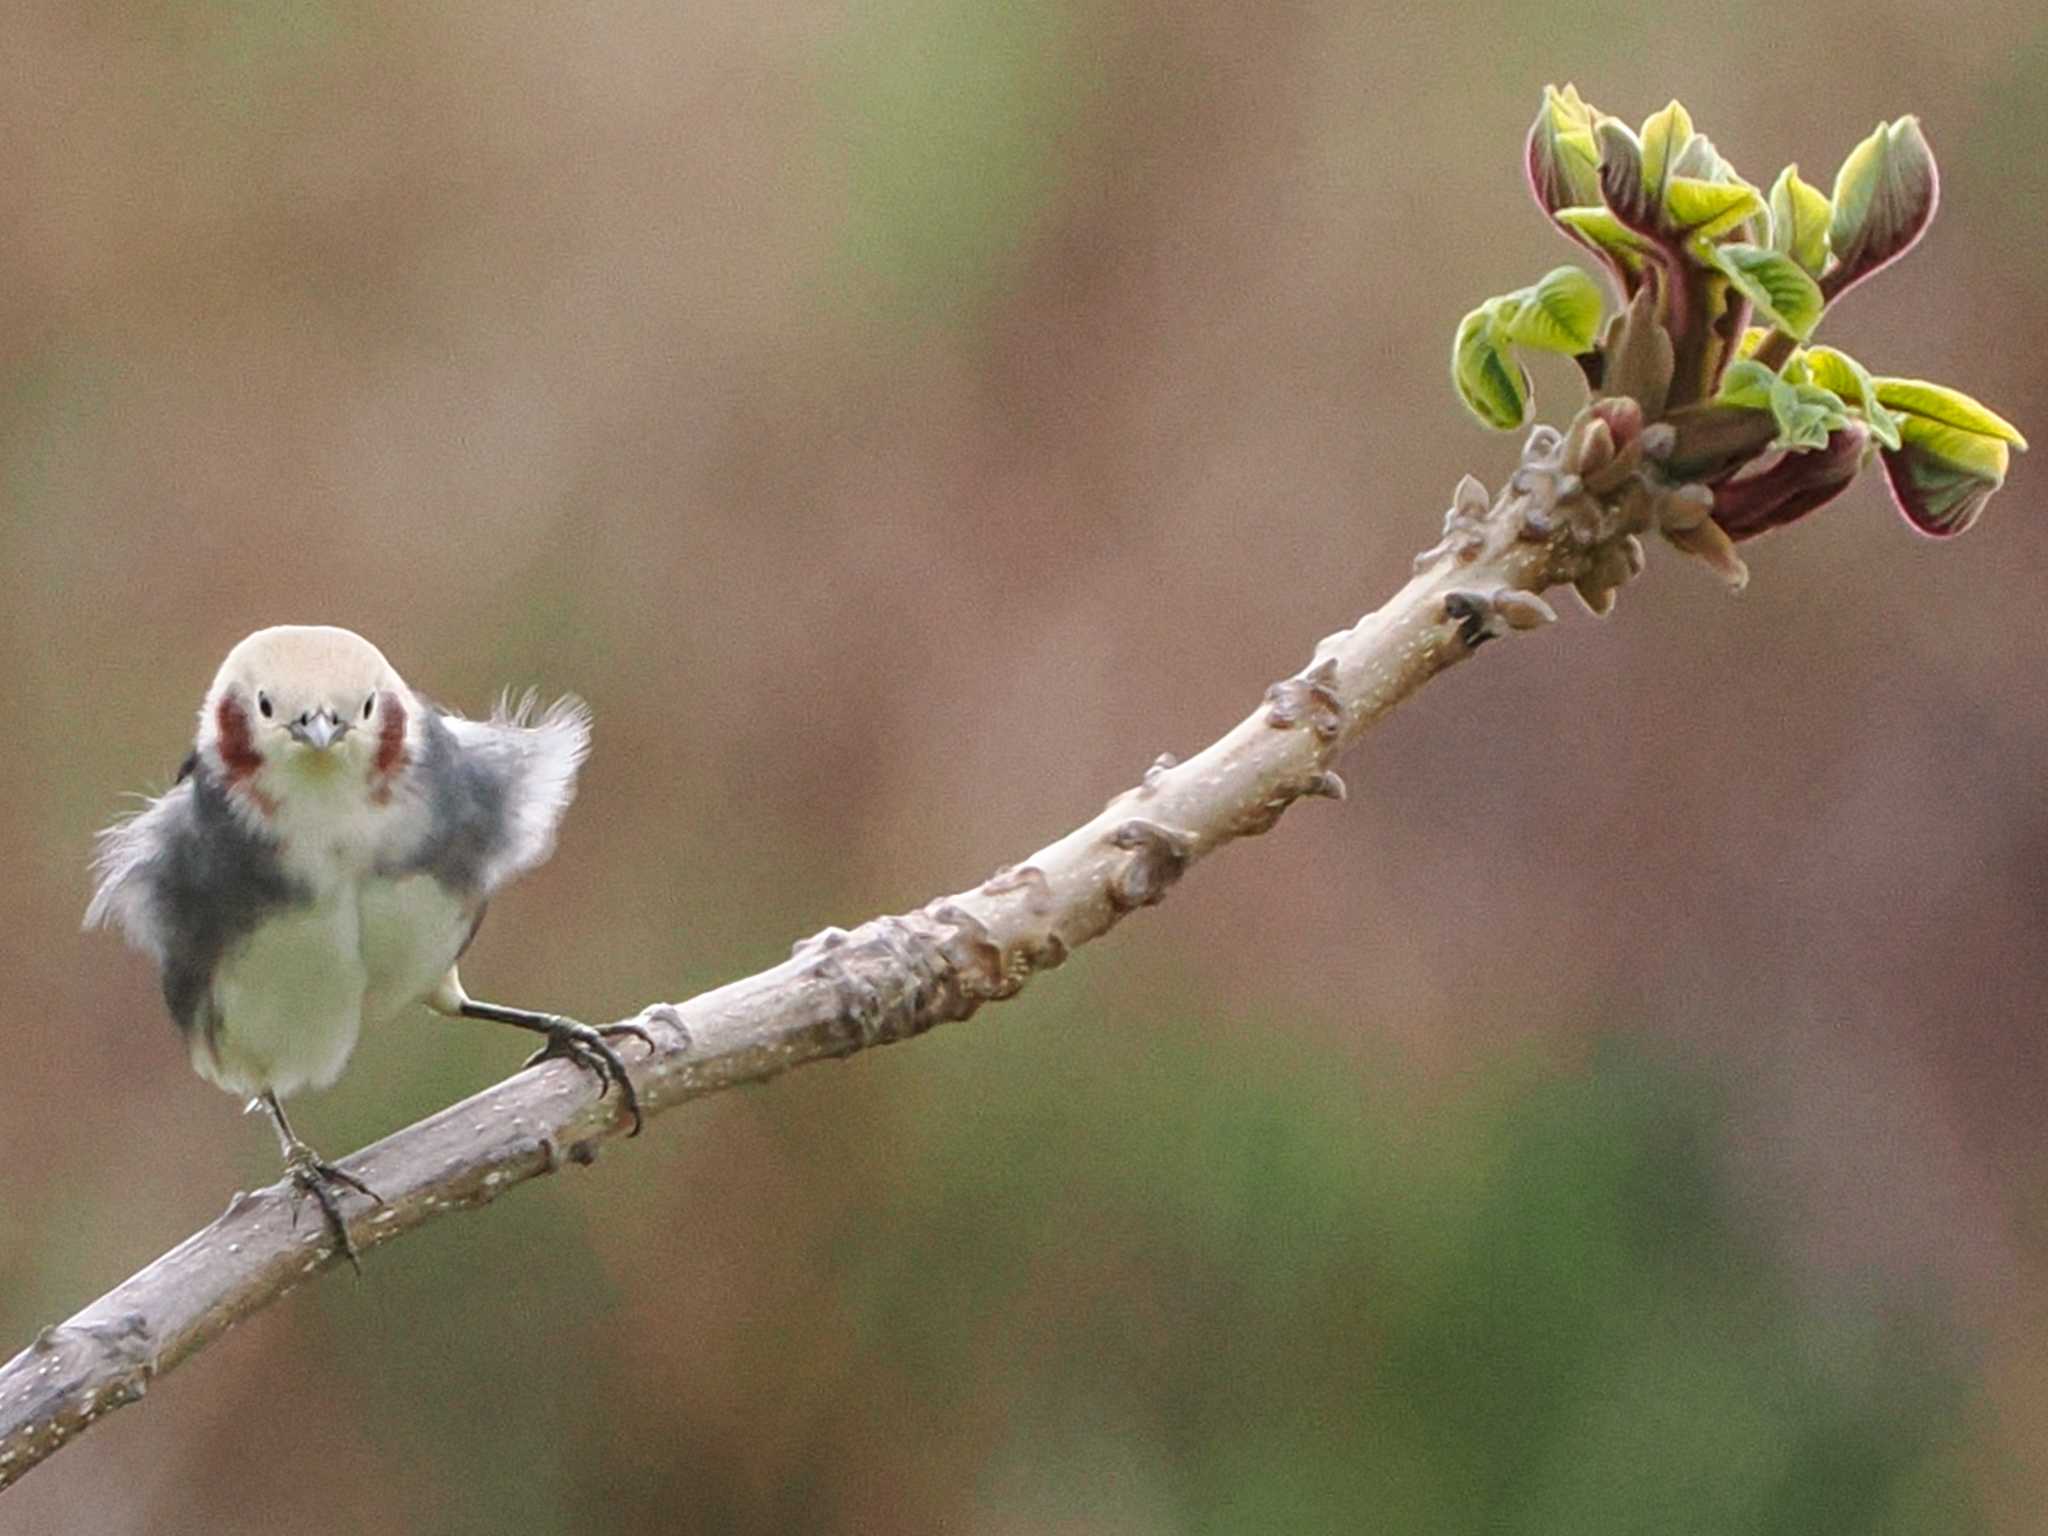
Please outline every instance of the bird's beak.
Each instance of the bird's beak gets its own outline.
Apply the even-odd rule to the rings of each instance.
[[[333,711],[324,710],[302,716],[287,728],[294,739],[320,750],[328,749],[347,732],[350,723],[342,721]]]

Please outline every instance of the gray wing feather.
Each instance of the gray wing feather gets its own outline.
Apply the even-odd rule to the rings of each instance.
[[[420,770],[430,800],[432,833],[406,866],[431,873],[450,889],[482,901],[519,874],[544,862],[551,853],[560,819],[574,795],[576,773],[589,749],[589,711],[578,699],[564,698],[537,715],[532,694],[518,701],[503,700],[487,721],[473,721],[448,713],[431,714],[424,729]]]
[[[210,992],[212,976],[223,954],[273,911],[309,900],[309,893],[285,872],[274,845],[246,825],[228,803],[225,792],[201,766],[136,814],[102,831],[94,867],[99,882],[85,916],[86,926],[112,926],[159,964],[166,1003],[182,1031],[212,1027]]]

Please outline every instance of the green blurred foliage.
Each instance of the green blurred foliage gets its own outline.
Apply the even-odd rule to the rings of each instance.
[[[892,1360],[935,1414],[967,1413],[990,1379],[1003,1382],[1013,1418],[1001,1452],[1021,1526],[1084,1514],[1104,1490],[1075,1482],[1068,1446],[1105,1434],[1141,1463],[1142,1503],[1166,1530],[1813,1533],[1883,1531],[1928,1482],[1942,1488],[1946,1530],[1981,1529],[1948,1450],[1957,1391],[1920,1318],[1819,1311],[1772,1261],[1766,1233],[1745,1229],[1716,1190],[1717,1092],[1638,1046],[1609,1039],[1579,1068],[1509,1063],[1424,1113],[1386,1090],[1369,1101],[1311,1060],[1276,1071],[1271,1052],[1246,1048],[1145,1058],[1113,1048],[1039,1075],[996,1116],[933,1116],[902,1155],[907,1198],[845,1238],[848,1303],[876,1360]],[[1026,1291],[1052,1270],[1059,1316]]]
[[[643,1232],[652,1190],[676,1178],[675,1227],[645,1257],[693,1245],[705,1192],[690,1190],[687,1155],[628,1170],[594,1216],[545,1185],[377,1254],[364,1284],[321,1288],[317,1337],[293,1369],[313,1372],[418,1529],[451,1532],[587,1530],[593,1509],[620,1527],[725,1532],[866,1528],[861,1484],[876,1478],[911,1527],[1251,1532],[1279,1529],[1816,1536],[1919,1531],[1930,1509],[1957,1536],[1986,1529],[1961,1461],[1962,1363],[1932,1337],[1935,1309],[1802,1292],[1764,1228],[1722,1193],[1722,1091],[1663,1052],[1611,1037],[1568,1062],[1520,1052],[1444,1095],[1389,1064],[1360,1083],[1301,1051],[1271,1049],[1271,1020],[1179,1021],[1210,1048],[1085,1039],[1086,1013],[1055,1006],[1041,1033],[893,1056],[911,1104],[792,1255],[799,1267],[725,1323],[646,1312],[587,1252],[588,1220]],[[779,1221],[755,1209],[741,1245],[777,1242]],[[732,1422],[706,1426],[708,1398],[729,1401]]]

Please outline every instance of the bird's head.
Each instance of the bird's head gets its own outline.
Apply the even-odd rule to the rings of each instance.
[[[208,692],[199,721],[198,750],[227,783],[273,794],[290,784],[360,776],[366,783],[390,750],[388,738],[404,734],[407,692],[402,680],[376,646],[347,629],[327,626],[279,626],[254,632],[231,649]]]

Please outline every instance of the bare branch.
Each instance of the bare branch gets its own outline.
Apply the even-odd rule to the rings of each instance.
[[[1541,427],[1528,440],[1521,467],[1496,501],[1468,476],[1460,485],[1440,543],[1418,560],[1418,573],[1382,608],[1319,643],[1307,667],[1271,687],[1257,710],[1189,761],[1161,758],[1092,820],[968,891],[800,943],[786,963],[678,1005],[657,1005],[642,1014],[659,1044],[630,1065],[648,1117],[712,1092],[915,1035],[1015,993],[1136,909],[1158,903],[1192,864],[1234,839],[1265,832],[1300,797],[1344,798],[1334,760],[1399,702],[1488,639],[1555,618],[1537,592],[1571,582],[1598,612],[1641,562],[1634,534],[1654,522],[1636,456],[1620,462],[1604,425],[1583,416],[1569,438]],[[142,1396],[149,1383],[338,1258],[323,1221],[294,1222],[288,1182],[234,1196],[224,1215],[65,1322],[48,1328],[0,1370],[0,1490],[105,1414]],[[456,1207],[476,1206],[567,1161],[587,1163],[625,1126],[618,1094],[596,1099],[588,1075],[561,1061],[524,1072],[369,1147],[344,1165],[385,1197],[381,1208],[350,1202],[354,1242],[368,1251]]]

